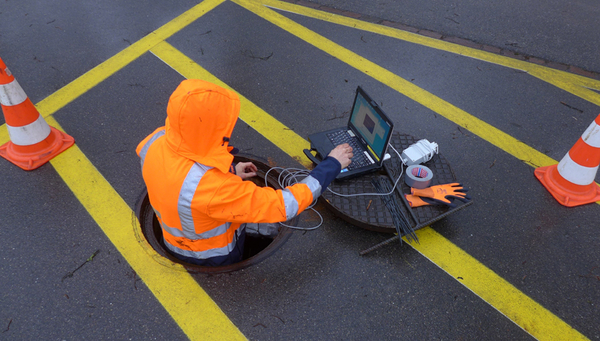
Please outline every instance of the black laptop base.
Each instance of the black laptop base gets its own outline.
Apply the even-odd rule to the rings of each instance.
[[[365,169],[361,168],[354,170],[350,170],[345,172],[341,172],[335,179],[337,181],[341,181],[350,179],[355,178],[359,176],[377,171],[382,168],[374,165],[373,169],[365,171]],[[311,146],[311,149],[304,149],[303,151],[307,158],[316,165],[317,165],[321,162],[323,158],[318,152],[318,151]],[[316,152],[316,156],[311,153]]]

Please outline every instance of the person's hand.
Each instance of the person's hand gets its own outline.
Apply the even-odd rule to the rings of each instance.
[[[346,143],[344,144],[339,145],[330,152],[328,156],[330,156],[334,158],[341,164],[341,168],[343,169],[349,166],[352,161],[351,158],[353,157],[352,148],[349,144]]]
[[[251,162],[240,162],[235,165],[236,174],[242,178],[243,180],[251,177],[256,176],[257,167]]]

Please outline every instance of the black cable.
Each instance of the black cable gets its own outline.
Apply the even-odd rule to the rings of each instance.
[[[418,242],[418,238],[415,233],[408,219],[398,204],[394,195],[390,195],[382,196],[381,198],[388,209],[390,213],[400,241],[402,244],[402,236],[406,236],[408,240]],[[371,182],[378,192],[383,193],[387,193],[392,188],[386,178],[374,178]]]

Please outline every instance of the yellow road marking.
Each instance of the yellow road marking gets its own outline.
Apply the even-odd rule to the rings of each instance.
[[[430,93],[397,76],[392,73],[365,59],[365,63],[358,59],[353,59],[357,55],[325,38],[290,20],[281,20],[282,16],[276,16],[266,9],[260,9],[260,4],[320,20],[394,38],[432,48],[526,72],[533,76],[594,104],[600,105],[600,94],[589,89],[600,90],[600,81],[563,71],[456,44],[385,26],[367,22],[276,0],[261,0],[252,6],[255,13],[266,19],[328,53],[339,58],[334,52],[342,50],[340,54],[348,56],[343,61],[443,116],[535,168],[559,163],[558,162],[488,124],[442,100]],[[309,40],[315,36],[322,38],[318,45]],[[281,21],[289,23],[288,28],[278,25]],[[373,72],[385,72],[376,78]],[[269,20],[265,16],[272,16],[273,20]]]
[[[310,167],[310,163],[303,154],[302,149],[311,147],[309,143],[286,126],[238,93],[240,97],[241,106],[240,119],[262,134],[266,138],[307,168]],[[184,77],[190,79],[196,78],[205,80],[234,91],[236,91],[207,71],[185,55],[166,42],[162,42],[153,48],[151,52]]]
[[[72,82],[68,84],[37,104],[38,109],[43,116],[55,112],[96,85],[136,59],[158,43],[168,38],[226,0],[205,0],[172,20],[166,24],[137,41],[133,44],[84,74]]]
[[[139,223],[134,213],[119,195],[78,147],[74,145],[50,161],[54,168],[97,224],[98,224],[117,249],[188,337],[192,340],[246,340],[243,335],[191,276],[181,265],[172,263],[156,253],[143,238],[139,238],[134,231],[139,230]],[[59,125],[52,115],[46,118],[50,125],[60,129]]]
[[[157,44],[168,38],[220,4],[226,0],[205,0],[190,9],[156,30],[150,33],[133,44],[100,64],[36,104],[36,107],[43,117],[47,117],[60,109],[133,61]],[[9,136],[4,123],[0,129],[0,145],[9,141]],[[17,80],[19,75],[14,75]]]
[[[254,13],[275,24],[302,39],[374,78],[459,125],[524,162],[535,168],[557,164],[557,161],[530,147],[520,141],[411,83],[333,42],[280,15],[261,7],[260,3],[270,7],[345,26],[383,35],[397,39],[448,52],[527,72],[531,75],[592,103],[600,106],[600,94],[589,89],[600,90],[600,81],[566,72],[468,47],[463,46],[381,25],[371,23],[276,0],[262,0],[255,4],[248,4]],[[312,42],[315,37],[319,38],[317,45]],[[278,21],[286,23],[286,27],[279,25]],[[347,57],[341,60],[340,55]],[[238,0],[245,4],[246,0]],[[231,0],[239,4],[236,0]]]
[[[440,50],[480,60],[510,68],[525,71],[536,77],[600,106],[600,95],[588,89],[600,90],[600,81],[528,62],[519,60],[477,49],[467,47],[385,26],[367,22],[281,1],[271,0],[261,0],[260,2],[267,6],[291,12],[316,19],[370,32]]]
[[[420,243],[410,243],[411,246],[462,284],[516,324],[538,340],[588,340],[586,337],[542,306],[527,296],[494,272],[469,255],[431,228],[427,227],[416,231]]]
[[[277,13],[276,12],[253,1],[237,0],[232,0],[257,15],[351,66],[437,113],[494,145],[521,160],[535,167],[557,164],[555,160],[530,147],[511,136],[455,106],[451,104],[359,55]]]
[[[455,278],[463,278],[460,282],[473,292],[532,335],[540,339],[563,337],[567,340],[585,340],[586,338],[570,326],[514,287],[502,278],[429,227],[417,231],[420,243],[408,243],[415,249],[439,267]],[[234,90],[169,44],[165,42],[156,46],[151,52],[185,77],[203,79]],[[277,138],[294,140],[303,139],[290,130],[278,129]],[[267,121],[274,120],[267,112],[254,108],[256,116],[252,118]],[[269,137],[272,133],[269,125],[253,126],[259,133]],[[300,153],[300,148],[290,143],[284,143],[285,151],[292,149],[293,155]],[[255,106],[247,101],[246,106]],[[305,140],[300,146],[309,143]]]

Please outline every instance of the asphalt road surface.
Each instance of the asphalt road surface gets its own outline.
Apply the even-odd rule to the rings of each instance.
[[[600,264],[597,202],[571,208],[560,205],[533,175],[535,168],[558,163],[600,113],[598,42],[598,5],[591,1],[480,4],[429,1],[416,3],[341,1],[294,2],[260,1],[94,2],[5,0],[0,4],[0,56],[47,123],[74,137],[75,145],[35,171],[25,171],[1,158],[0,167],[0,340],[228,340],[555,340],[600,339]],[[265,259],[241,270],[208,274],[174,263],[153,250],[142,234],[136,213],[144,187],[135,146],[164,122],[169,96],[184,78],[201,78],[235,90],[242,100],[242,110],[231,140],[243,153],[271,167],[312,168],[302,151],[310,133],[346,125],[356,86],[362,86],[394,121],[396,132],[435,141],[459,181],[469,188],[474,204],[416,232],[420,243],[394,242],[361,257],[360,252],[393,236],[351,225],[320,204],[315,207],[325,222],[314,231],[296,231]],[[305,213],[298,222],[305,227],[319,222],[316,213]],[[11,140],[1,118],[0,145]],[[374,198],[369,209],[386,210],[379,198]]]

